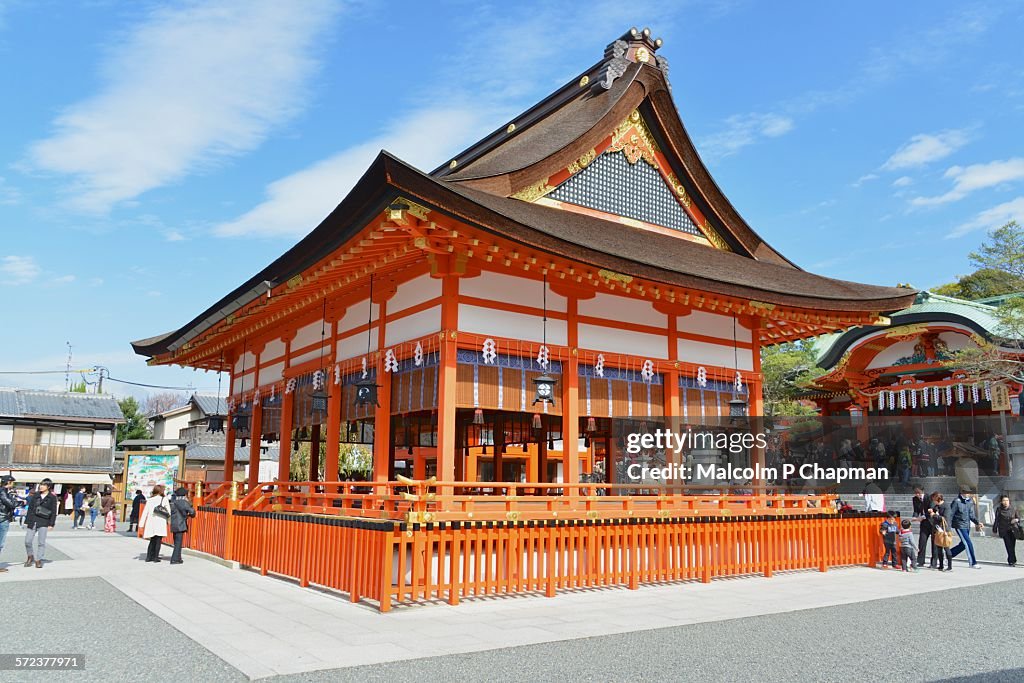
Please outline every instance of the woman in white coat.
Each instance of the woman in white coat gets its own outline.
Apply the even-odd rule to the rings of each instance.
[[[143,538],[149,539],[146,562],[161,562],[159,555],[163,537],[167,535],[170,510],[166,500],[164,487],[160,484],[153,487],[151,496],[146,502],[140,522],[143,530]]]

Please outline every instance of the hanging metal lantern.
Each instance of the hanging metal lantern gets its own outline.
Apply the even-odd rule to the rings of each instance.
[[[224,421],[224,417],[219,415],[212,415],[208,417],[207,433],[225,433]]]
[[[591,416],[592,417],[588,417],[585,432],[588,433],[593,433],[597,431],[596,418]]]
[[[745,418],[747,415],[747,401],[737,397],[729,400],[729,414],[730,418]]]
[[[328,397],[324,389],[321,388],[314,391],[311,395],[311,411],[322,413],[327,412],[328,406]]]
[[[534,413],[532,420],[532,428],[535,430],[541,430],[543,426],[541,415],[538,413]]]
[[[251,415],[243,405],[236,413],[233,418],[232,424],[235,430],[244,432],[249,430],[249,422]]]
[[[366,379],[356,383],[356,391],[355,404],[357,407],[364,406],[373,406],[380,407],[377,395],[377,391],[380,385],[376,384],[374,380]]]
[[[535,386],[535,397],[532,403],[534,406],[537,402],[553,405],[555,405],[554,392],[554,387],[557,380],[546,373],[533,379]]]

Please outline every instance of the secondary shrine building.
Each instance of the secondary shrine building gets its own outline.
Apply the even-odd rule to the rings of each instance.
[[[372,451],[374,480],[393,480],[397,474],[450,482],[570,482],[611,480],[609,417],[651,421],[674,416],[692,422],[728,414],[730,401],[744,401],[753,415],[761,412],[760,346],[885,322],[885,314],[912,304],[914,291],[832,280],[803,271],[775,250],[745,222],[711,177],[680,120],[667,79],[667,65],[649,31],[632,30],[608,46],[602,60],[530,109],[428,173],[382,151],[338,207],[290,250],[184,325],[166,334],[133,343],[135,350],[157,365],[179,365],[231,373],[226,468],[230,472],[236,438],[280,440],[279,479],[288,480],[291,454],[300,440],[326,444],[324,481],[339,481],[338,454],[343,443],[357,443]],[[315,447],[310,478],[318,478]]]

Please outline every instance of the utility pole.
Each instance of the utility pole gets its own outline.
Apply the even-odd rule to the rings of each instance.
[[[105,368],[101,367],[99,369],[99,375],[97,391],[98,394],[101,395],[103,394],[103,384],[104,374]]]

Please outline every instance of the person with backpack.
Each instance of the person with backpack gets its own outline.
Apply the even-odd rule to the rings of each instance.
[[[141,516],[140,524],[143,530],[142,537],[149,540],[146,558],[146,562],[161,562],[159,555],[163,537],[167,535],[168,529],[168,521],[171,515],[171,511],[165,493],[165,487],[158,484],[153,487],[151,496],[147,500]]]
[[[188,529],[188,519],[195,517],[196,513],[189,499],[187,490],[182,487],[175,491],[170,503],[171,514],[170,521],[170,530],[173,536],[173,549],[170,564],[183,564],[182,556],[182,548],[183,538]]]
[[[24,566],[29,568],[34,563],[36,568],[42,568],[45,557],[46,539],[49,530],[55,526],[59,504],[58,498],[51,490],[52,482],[49,478],[45,478],[39,483],[37,491],[29,497],[26,519],[27,530],[25,537],[25,543],[27,559]]]
[[[89,528],[92,531],[95,527],[95,521],[101,509],[102,503],[102,498],[99,492],[94,491],[90,495],[88,503],[90,519]]]

